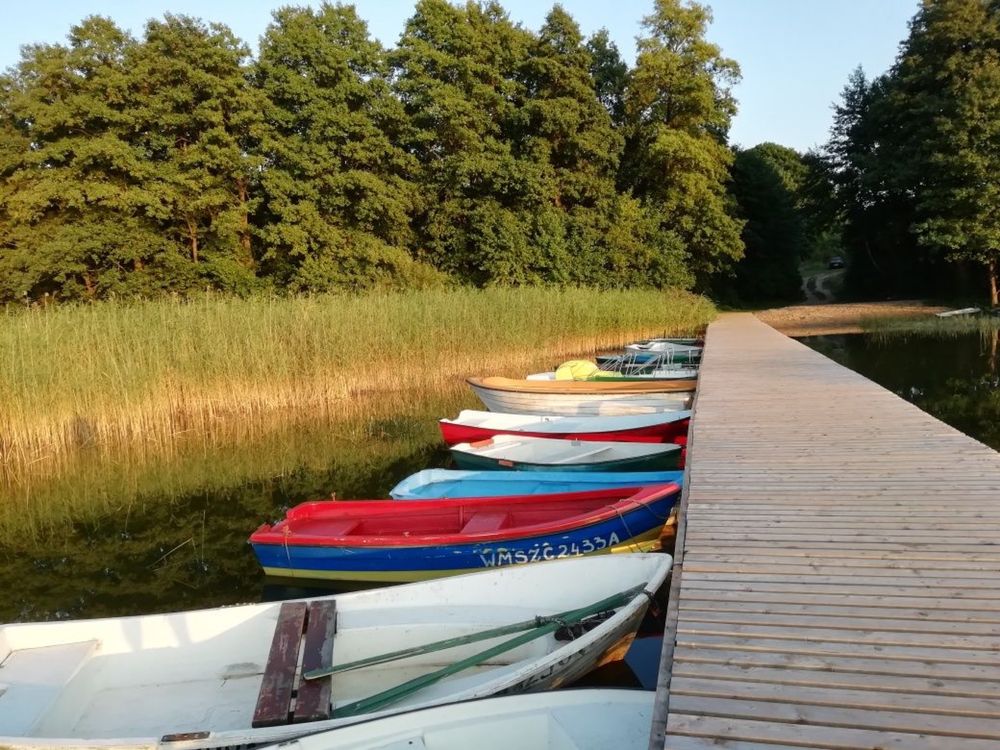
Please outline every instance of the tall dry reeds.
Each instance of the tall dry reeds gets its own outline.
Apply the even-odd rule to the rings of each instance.
[[[26,310],[9,308],[0,318],[0,465],[9,480],[36,462],[57,462],[84,449],[101,452],[161,450],[178,436],[262,418],[272,425],[309,416],[352,419],[370,407],[370,397],[389,392],[404,394],[436,389],[469,374],[514,373],[546,352],[553,364],[566,356],[593,351],[645,335],[690,333],[702,328],[715,313],[710,301],[682,292],[531,289],[457,289],[394,294],[263,299],[206,297],[188,301],[120,302]]]

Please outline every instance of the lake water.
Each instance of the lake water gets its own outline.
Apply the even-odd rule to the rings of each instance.
[[[30,483],[0,489],[0,500],[7,513],[0,521],[0,622],[109,616],[177,610],[323,593],[329,590],[290,587],[264,578],[245,539],[259,524],[280,519],[287,508],[303,501],[332,495],[347,498],[384,497],[396,482],[418,469],[446,465],[449,456],[440,441],[436,418],[477,406],[474,397],[461,387],[450,393],[409,399],[383,409],[385,415],[354,424],[311,424],[239,439],[214,436],[186,441],[158,459],[133,462],[110,457],[82,456],[77,465]],[[804,343],[877,382],[966,433],[1000,449],[1000,397],[996,343],[976,335],[941,339],[917,338],[880,340],[864,334],[805,338]],[[651,687],[655,682],[663,618],[651,617],[625,660],[590,682]]]
[[[909,336],[880,337],[869,334],[852,334],[801,338],[803,343],[872,380],[948,424],[1000,451],[1000,348],[996,333],[986,336],[971,334],[949,337]]]
[[[448,466],[449,455],[440,438],[436,419],[478,406],[475,397],[463,387],[452,393],[426,395],[383,408],[392,415],[351,424],[312,423],[247,439],[196,438],[180,444],[166,456],[135,462],[83,455],[78,466],[29,483],[0,488],[0,502],[9,511],[0,538],[0,622],[87,618],[170,611],[325,594],[351,587],[318,587],[264,578],[246,539],[260,524],[279,520],[290,506],[320,498],[383,498],[398,481],[419,469]],[[647,618],[624,662],[614,663],[587,677],[585,684],[654,688],[663,624],[662,611]]]

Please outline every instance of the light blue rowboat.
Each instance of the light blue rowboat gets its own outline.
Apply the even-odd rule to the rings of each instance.
[[[629,472],[502,471],[428,469],[416,473],[403,480],[390,491],[391,498],[403,500],[521,495],[587,491],[613,487],[641,487],[673,482],[682,484],[683,471]]]

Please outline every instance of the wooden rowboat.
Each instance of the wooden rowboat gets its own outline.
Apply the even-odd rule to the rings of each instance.
[[[690,408],[696,385],[696,380],[636,382],[616,382],[534,381],[489,377],[485,378],[471,378],[467,381],[473,390],[490,411],[519,414],[583,416],[608,416],[634,414],[647,414],[686,410]]]
[[[651,598],[669,573],[671,557],[661,554],[623,554],[562,560],[536,565],[511,566],[483,573],[305,601],[246,605],[170,614],[118,618],[5,625],[0,628],[0,745],[11,750],[53,748],[192,749],[264,745],[410,710],[507,693],[541,690],[573,681],[588,672],[605,653],[631,638]]]
[[[284,577],[350,581],[402,582],[447,576],[495,567],[592,554],[656,550],[661,530],[678,498],[681,486],[669,484],[646,488],[614,488],[567,494],[404,501],[325,501],[304,503],[288,511],[284,519],[273,526],[263,525],[251,535],[250,542],[265,574]]]
[[[654,692],[617,689],[579,689],[495,698],[422,710],[302,738],[283,746],[283,750],[388,750],[397,748],[411,750],[460,750],[500,748],[560,748],[564,750],[643,750],[647,749],[652,718]]]
[[[687,435],[690,418],[689,410],[646,415],[627,415],[607,417],[580,417],[510,414],[471,410],[462,410],[456,419],[440,419],[439,426],[444,441],[450,445],[463,442],[475,442],[501,434],[596,441],[668,443]]]
[[[416,473],[403,480],[390,491],[390,497],[402,500],[422,500],[455,497],[460,498],[565,493],[617,487],[639,487],[670,483],[682,484],[683,471],[643,472],[480,471],[428,469]]]
[[[589,472],[654,471],[678,468],[682,457],[681,446],[676,444],[658,444],[565,440],[508,435],[498,435],[492,438],[472,443],[461,443],[451,446],[452,459],[459,468],[489,470],[512,469],[526,471],[559,469],[565,471]]]

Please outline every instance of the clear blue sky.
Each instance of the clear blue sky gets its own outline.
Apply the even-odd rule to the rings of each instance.
[[[743,81],[735,91],[741,107],[731,132],[731,141],[748,147],[762,141],[774,141],[802,150],[825,142],[831,120],[831,108],[852,69],[861,63],[869,74],[881,73],[893,62],[899,42],[906,36],[908,19],[915,13],[919,0],[708,0],[716,16],[708,37],[742,65]],[[18,62],[20,44],[63,41],[69,27],[91,13],[109,16],[124,27],[140,34],[145,19],[168,12],[183,13],[227,24],[253,47],[269,21],[271,9],[283,4],[307,4],[274,0],[10,0],[5,4],[0,31],[0,69]],[[563,0],[562,4],[588,34],[604,25],[629,61],[634,59],[634,42],[642,16],[649,12],[652,0]],[[394,43],[413,7],[413,0],[358,0],[354,3],[376,37],[389,46]],[[551,4],[544,0],[504,0],[513,19],[537,30]]]

